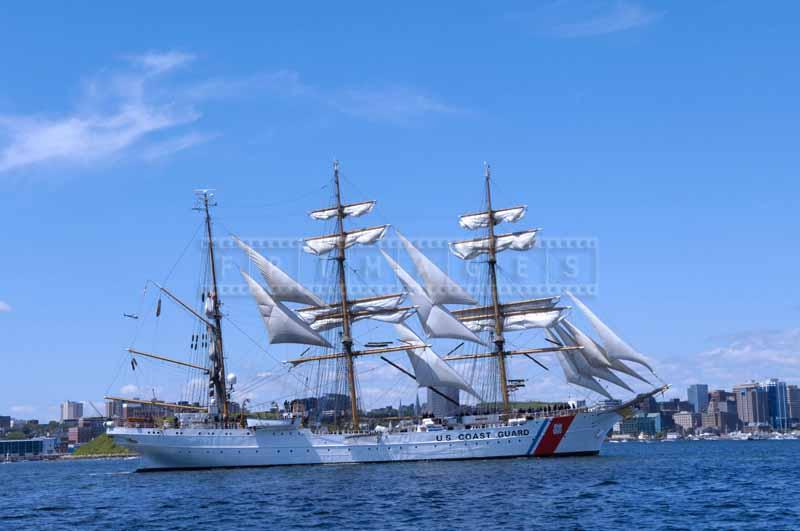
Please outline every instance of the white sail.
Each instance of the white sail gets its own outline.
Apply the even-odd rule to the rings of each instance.
[[[535,244],[535,238],[538,231],[537,229],[526,231],[495,236],[495,246],[496,252],[501,252],[507,250],[523,251],[532,248]],[[477,239],[454,242],[450,244],[451,250],[458,257],[465,260],[471,259],[482,254],[488,253],[490,248],[490,238],[481,238]]]
[[[269,334],[269,342],[272,344],[285,343],[310,345],[315,346],[332,347],[327,341],[279,301],[275,299],[259,284],[243,271],[240,272],[247,283],[256,302]]]
[[[654,372],[648,360],[620,338],[588,308],[583,302],[570,292],[566,292],[588,319],[594,328],[601,340],[606,353],[611,357],[620,360],[626,360],[638,363],[646,367],[652,372]]]
[[[602,352],[611,364],[611,369],[626,374],[643,382],[648,385],[652,385],[650,381],[643,377],[636,371],[622,361],[608,355],[604,348],[595,341],[590,338],[595,347]]]
[[[262,276],[269,287],[273,297],[277,300],[295,302],[312,305],[321,305],[324,303],[311,292],[248,245],[238,238],[234,238],[237,244],[249,257],[259,270]]]
[[[389,225],[380,226],[357,230],[345,233],[345,238],[344,247],[348,248],[355,244],[368,245],[374,243],[383,237]],[[331,235],[314,238],[309,238],[304,241],[304,252],[321,256],[337,248],[340,239],[340,235]]]
[[[493,216],[495,225],[505,222],[515,222],[521,219],[526,214],[527,206],[520,206],[493,211]],[[489,226],[489,212],[482,212],[474,214],[468,214],[460,216],[459,221],[460,226],[466,229],[472,230],[481,228],[485,228]]]
[[[508,332],[525,330],[535,328],[546,328],[550,327],[557,321],[561,314],[561,310],[553,310],[549,311],[538,311],[524,312],[505,316],[503,320],[503,330]],[[488,318],[464,322],[467,328],[474,332],[485,331],[493,331],[495,328],[495,320],[492,316]]]
[[[344,216],[357,217],[364,215],[372,211],[375,205],[376,201],[367,201],[363,202],[355,203],[343,206],[343,212]],[[326,220],[335,217],[338,211],[337,207],[331,207],[329,208],[321,209],[310,212],[309,216],[314,219],[321,220]]]
[[[417,382],[420,387],[429,387],[433,388],[442,387],[458,388],[474,396],[479,400],[483,400],[481,396],[454,370],[439,356],[429,347],[414,349],[408,349],[406,352],[413,367]],[[410,345],[421,345],[425,344],[411,329],[404,325],[395,325],[400,340]]]
[[[560,323],[569,333],[576,342],[578,346],[582,347],[582,352],[591,365],[597,367],[611,367],[610,361],[602,351],[598,349],[596,343],[587,335],[564,318]]]
[[[407,291],[409,299],[415,307],[420,323],[428,337],[456,339],[484,344],[477,336],[454,317],[444,306],[434,304],[419,283],[383,250],[380,251]]]
[[[585,350],[581,349],[580,351],[576,350],[569,351],[567,355],[573,363],[578,373],[584,376],[602,379],[632,392],[634,391],[618,376],[609,370],[607,366],[601,365],[587,356]],[[563,326],[560,322],[553,327],[564,345],[574,347],[583,347]]]
[[[589,389],[611,399],[613,398],[605,388],[591,376],[587,376],[579,372],[574,361],[573,351],[561,351],[556,353],[556,357],[560,364],[565,375],[567,382]],[[549,328],[546,332],[550,339],[560,344],[559,340]]]
[[[477,304],[473,297],[462,287],[447,276],[444,272],[422,253],[405,237],[398,233],[399,238],[413,262],[417,271],[424,281],[426,292],[434,304]]]

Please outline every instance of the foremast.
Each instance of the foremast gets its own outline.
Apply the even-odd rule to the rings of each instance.
[[[213,323],[206,322],[208,333],[212,340],[213,351],[209,357],[212,365],[209,375],[209,383],[214,395],[210,397],[209,413],[214,416],[220,416],[224,425],[228,422],[229,414],[229,403],[227,394],[224,351],[223,346],[220,305],[215,262],[215,254],[210,207],[216,206],[211,190],[196,190],[198,205],[194,208],[204,213],[206,233],[208,244],[208,254],[211,280],[210,291],[206,296],[210,299],[210,304],[206,301],[206,315]]]

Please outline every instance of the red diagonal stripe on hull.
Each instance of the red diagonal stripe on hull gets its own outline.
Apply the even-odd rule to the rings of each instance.
[[[551,420],[549,425],[534,453],[535,456],[548,456],[554,454],[561,440],[566,433],[575,416],[563,416],[561,417],[556,417]]]

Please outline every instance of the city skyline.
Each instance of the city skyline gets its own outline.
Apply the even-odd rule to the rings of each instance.
[[[5,228],[0,239],[8,257],[0,267],[0,327],[5,341],[0,346],[0,414],[23,418],[59,418],[58,404],[68,399],[99,404],[106,393],[149,396],[162,391],[123,372],[135,323],[122,314],[137,311],[144,281],[165,277],[199,222],[190,210],[194,187],[217,188],[219,232],[270,238],[298,238],[313,231],[304,213],[325,204],[332,159],[341,159],[348,197],[379,199],[375,214],[411,237],[451,240],[461,236],[455,218],[480,206],[483,161],[492,163],[499,201],[529,204],[526,221],[544,229],[542,237],[597,241],[597,294],[586,302],[652,361],[661,378],[674,386],[668,396],[685,396],[688,385],[705,381],[711,390],[776,376],[790,384],[800,384],[800,288],[793,281],[800,255],[796,245],[798,196],[796,143],[800,73],[786,66],[799,50],[790,14],[780,19],[736,3],[725,8],[729,26],[714,24],[722,8],[710,5],[677,6],[608,2],[591,11],[574,1],[538,7],[513,2],[500,14],[473,5],[456,12],[444,5],[397,13],[375,7],[324,7],[318,20],[285,6],[255,8],[250,20],[234,20],[201,8],[176,31],[164,32],[145,23],[148,14],[122,6],[52,6],[45,15],[25,6],[7,7],[0,54],[9,74],[0,95],[0,220]],[[584,395],[565,385],[557,369],[547,372],[523,360],[518,365],[529,384],[519,397],[561,400]],[[243,381],[280,368],[231,330],[232,365]],[[191,294],[200,246],[191,246],[169,285],[182,294]],[[234,298],[227,307],[248,327],[258,322],[251,302]],[[163,18],[184,21],[182,8],[163,6]],[[287,393],[278,385],[258,396],[265,401]],[[374,407],[384,406],[370,384],[364,394]],[[390,400],[413,401],[413,384]],[[159,346],[175,351],[183,339],[168,337]],[[93,25],[92,39],[79,34],[83,24]],[[285,359],[286,349],[275,349],[274,358]],[[384,384],[394,378],[376,370]]]

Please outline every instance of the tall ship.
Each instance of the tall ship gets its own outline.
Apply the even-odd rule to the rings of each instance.
[[[250,267],[240,272],[268,334],[268,345],[296,345],[298,354],[285,361],[286,373],[303,382],[303,395],[265,412],[252,411],[235,375],[227,371],[229,359],[223,337],[229,318],[222,309],[212,208],[216,205],[212,191],[198,190],[196,208],[203,215],[204,248],[201,280],[196,299],[189,303],[161,284],[151,283],[158,293],[155,315],[161,315],[162,300],[172,302],[194,322],[187,357],[150,352],[132,345],[129,349],[131,371],[144,359],[190,371],[195,400],[172,401],[108,396],[109,401],[167,412],[155,420],[129,416],[109,422],[107,432],[118,444],[141,455],[139,471],[204,468],[596,455],[613,425],[633,413],[639,402],[664,391],[668,386],[650,383],[657,378],[648,360],[617,335],[573,293],[565,294],[595,330],[591,336],[569,320],[574,308],[560,305],[561,296],[516,300],[501,298],[498,261],[503,253],[533,251],[539,229],[500,233],[498,226],[519,222],[527,212],[527,206],[497,207],[492,202],[492,181],[489,167],[484,168],[485,201],[481,210],[459,216],[458,223],[476,237],[449,243],[451,253],[481,272],[479,285],[466,290],[399,231],[394,232],[398,246],[381,246],[379,252],[403,289],[395,293],[376,292],[350,264],[353,247],[378,245],[390,231],[390,225],[351,228],[350,221],[373,212],[375,200],[344,201],[338,163],[334,163],[330,205],[310,212],[310,217],[330,226],[329,233],[304,239],[303,250],[317,261],[324,281],[322,289],[310,290],[243,239],[231,237],[246,256]],[[367,359],[378,360],[428,393],[429,401],[438,405],[424,414],[417,406],[407,414],[373,417],[363,407],[362,367]],[[567,382],[603,399],[595,403],[529,403],[512,400],[525,381],[511,376],[512,363],[533,363],[545,370],[542,356],[556,357]],[[627,400],[613,399],[609,385],[630,394]],[[647,385],[647,391],[635,394],[628,380]],[[400,264],[401,253],[414,265],[411,273]],[[641,366],[650,372],[642,377]]]

